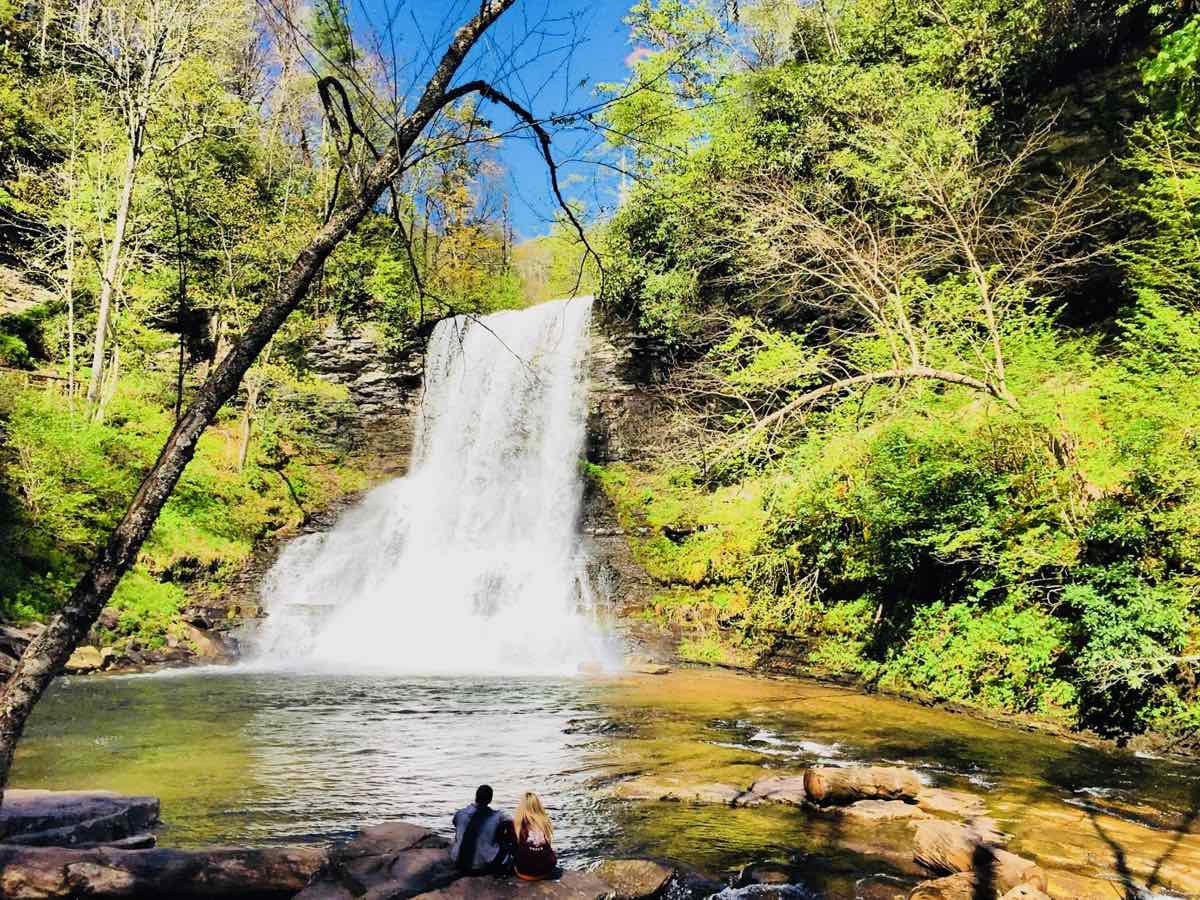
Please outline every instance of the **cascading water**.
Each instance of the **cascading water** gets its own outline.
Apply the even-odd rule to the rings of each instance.
[[[584,368],[591,299],[576,298],[474,319],[458,317],[438,322],[427,349],[424,392],[409,475],[379,487],[341,517],[331,532],[300,537],[286,547],[264,581],[261,598],[268,615],[257,641],[257,664],[323,671],[379,671],[412,674],[568,674],[588,665],[612,666],[617,651],[597,622],[575,534],[583,489],[579,465],[585,435],[586,383]]]

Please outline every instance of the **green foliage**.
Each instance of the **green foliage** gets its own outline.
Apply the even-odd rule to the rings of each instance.
[[[0,502],[0,619],[40,619],[60,605],[97,544],[112,528],[143,475],[154,460],[172,423],[169,391],[153,380],[128,378],[112,402],[105,422],[93,422],[76,402],[74,410],[59,394],[38,387],[24,388],[11,379],[4,386],[11,399],[0,418],[6,436]],[[232,450],[235,424],[219,425],[201,440],[197,453],[158,520],[135,568],[122,582],[112,604],[121,612],[120,633],[147,642],[160,641],[175,624],[175,614],[186,601],[217,590],[249,554],[254,541],[299,521],[301,516],[271,457],[273,445],[281,440],[291,448],[284,469],[295,490],[310,508],[322,506],[341,493],[362,487],[364,477],[351,467],[330,467],[329,454],[299,427],[305,415],[276,419],[247,467],[239,472]]]
[[[632,533],[634,554],[671,593],[655,600],[656,616],[695,635],[699,647],[721,641],[765,650],[783,634],[809,647],[809,664],[949,700],[1058,719],[1114,735],[1193,728],[1198,700],[1191,691],[1200,565],[1200,393],[1195,376],[1200,323],[1159,301],[1145,301],[1125,318],[1121,357],[1100,360],[1078,338],[1048,355],[1041,332],[1032,332],[1012,356],[1015,380],[1043,378],[1021,414],[984,409],[968,395],[914,390],[898,403],[881,389],[816,416],[805,434],[771,462],[750,467],[747,478],[723,485],[700,483],[687,468],[650,473],[614,466],[594,472]],[[753,354],[731,370],[742,380],[757,370],[770,385],[788,366],[756,366]],[[1065,427],[1074,438],[1073,457],[1065,468],[1049,448]],[[785,335],[761,339],[764,357],[788,360],[791,344]],[[718,614],[712,596],[723,589],[742,600]],[[735,337],[713,350],[734,360],[745,340]]]
[[[1157,53],[1145,59],[1141,65],[1143,80],[1159,107],[1165,110],[1175,126],[1186,126],[1200,108],[1200,15],[1195,15],[1181,27],[1165,35]]]

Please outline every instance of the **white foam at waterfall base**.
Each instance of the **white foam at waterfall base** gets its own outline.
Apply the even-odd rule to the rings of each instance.
[[[578,549],[577,524],[582,494],[580,463],[585,436],[587,387],[584,367],[591,299],[576,298],[474,319],[459,317],[438,322],[427,349],[424,388],[409,474],[373,490],[327,533],[304,536],[288,544],[264,580],[261,595],[267,615],[253,651],[255,665],[317,671],[377,671],[407,674],[571,674],[588,664],[613,667],[620,654],[598,621]]]

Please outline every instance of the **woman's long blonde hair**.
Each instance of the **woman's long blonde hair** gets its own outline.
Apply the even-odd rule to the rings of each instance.
[[[514,829],[519,839],[523,828],[528,831],[537,830],[543,833],[547,841],[552,841],[553,835],[553,828],[549,818],[538,796],[533,792],[527,791],[519,802],[514,819]]]

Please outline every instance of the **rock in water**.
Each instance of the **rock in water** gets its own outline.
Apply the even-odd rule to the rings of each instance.
[[[5,792],[3,805],[0,809],[0,836],[6,843],[33,846],[67,846],[86,843],[108,843],[141,834],[159,821],[159,800],[149,796],[127,796],[105,791],[57,791],[10,789]]]
[[[917,824],[914,842],[914,857],[917,862],[935,872],[960,873],[985,873],[1001,894],[1021,884],[1029,884],[1044,892],[1048,884],[1044,871],[1035,863],[988,843],[971,827],[940,820],[929,820]]]
[[[771,802],[777,802],[792,805],[802,805],[806,799],[806,794],[804,785],[805,779],[803,775],[764,778],[754,782],[750,788],[750,793],[764,801]]]
[[[914,800],[923,787],[916,773],[906,768],[870,766],[866,767],[820,767],[808,769],[804,775],[804,785],[808,800],[821,805],[838,805],[866,799],[901,800]]]
[[[64,665],[64,671],[71,674],[79,674],[93,671],[100,668],[104,660],[101,650],[94,646],[85,645],[76,648]]]
[[[965,792],[935,788],[923,788],[916,797],[917,805],[928,812],[968,818],[983,816],[987,812],[983,800],[976,795]]]
[[[640,859],[615,859],[602,862],[592,872],[612,887],[611,896],[612,900],[646,900],[657,897],[666,887],[675,873],[675,869],[652,860]]]
[[[671,801],[690,803],[714,803],[732,805],[746,793],[731,785],[719,783],[693,784],[678,785],[660,782],[651,777],[640,777],[620,783],[613,788],[612,795],[618,799],[634,800]]]
[[[970,873],[959,873],[953,875],[920,883],[910,893],[907,900],[976,900],[975,879],[974,875]]]
[[[876,822],[906,819],[911,820],[931,819],[931,815],[915,805],[898,800],[873,800],[861,800],[837,810],[841,815],[867,822]]]
[[[560,879],[534,882],[525,882],[515,878],[497,879],[493,877],[461,877],[445,888],[423,895],[426,900],[605,900],[611,893],[612,887],[596,874],[573,871],[565,871]]]

